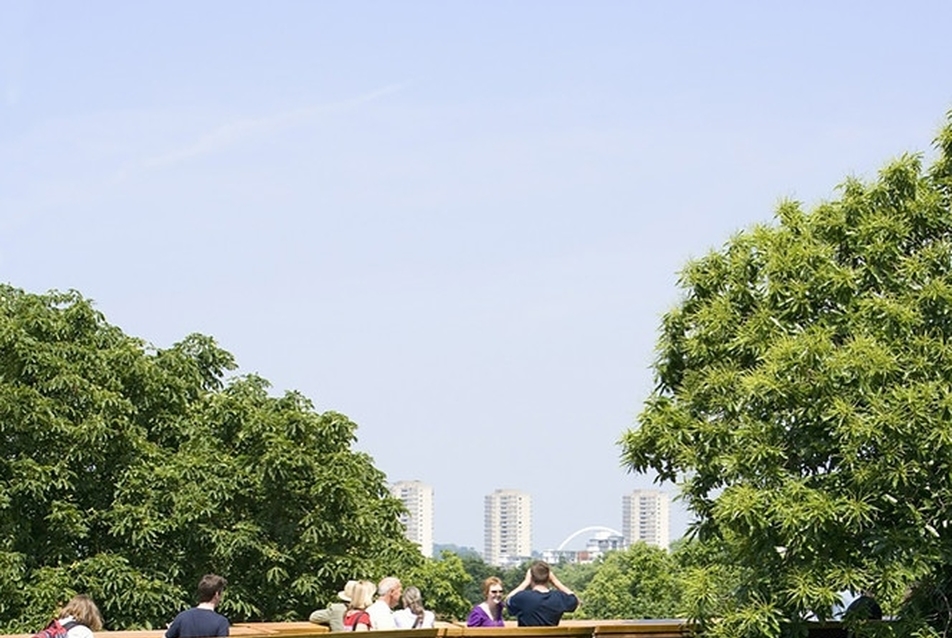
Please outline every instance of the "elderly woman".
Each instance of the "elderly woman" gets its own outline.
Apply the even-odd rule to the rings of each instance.
[[[373,596],[376,590],[376,585],[372,582],[361,580],[354,585],[351,596],[351,600],[343,619],[344,631],[367,631],[371,629],[371,621],[370,616],[366,609],[370,606],[373,601]]]
[[[467,627],[501,627],[505,626],[502,615],[503,609],[503,582],[497,577],[493,576],[483,580],[482,591],[485,600],[474,607],[467,618]]]
[[[394,613],[393,617],[396,628],[401,629],[430,628],[434,627],[435,617],[433,612],[424,609],[422,602],[422,595],[419,589],[413,585],[405,589],[402,596],[404,608]]]

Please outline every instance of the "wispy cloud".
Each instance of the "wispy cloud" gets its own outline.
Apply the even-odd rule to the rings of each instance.
[[[154,168],[170,166],[193,158],[218,152],[249,138],[268,135],[313,121],[326,114],[345,111],[399,92],[405,88],[406,84],[396,84],[386,86],[374,91],[348,99],[331,103],[297,109],[259,118],[242,118],[225,123],[199,137],[194,143],[163,154],[147,158],[138,164],[143,168]]]

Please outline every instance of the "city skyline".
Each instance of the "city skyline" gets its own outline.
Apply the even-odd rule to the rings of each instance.
[[[849,177],[867,180],[905,151],[930,157],[932,141],[952,103],[945,77],[952,52],[952,3],[740,3],[404,2],[279,2],[47,3],[13,0],[0,3],[0,260],[5,282],[28,291],[75,290],[92,299],[111,324],[161,350],[195,333],[209,335],[235,358],[234,374],[268,379],[272,394],[297,393],[320,411],[344,414],[355,424],[352,445],[390,480],[411,476],[435,487],[434,538],[483,548],[483,496],[502,484],[532,493],[535,545],[552,548],[582,525],[620,526],[618,497],[635,489],[677,489],[623,467],[619,443],[656,385],[651,368],[663,315],[679,302],[678,276],[686,264],[756,224],[772,224],[777,203],[791,198],[810,211]],[[672,537],[683,534],[688,516],[677,502],[671,506]]]
[[[433,556],[433,545],[452,545],[477,551],[489,564],[503,565],[518,562],[530,555],[563,550],[562,544],[585,543],[586,548],[599,546],[594,555],[605,551],[606,547],[617,550],[619,541],[625,546],[640,541],[666,549],[671,541],[669,509],[671,496],[665,491],[656,489],[636,490],[622,495],[620,514],[621,525],[615,526],[585,524],[572,527],[573,531],[558,545],[545,546],[534,543],[532,538],[533,524],[532,495],[525,491],[511,488],[497,488],[491,493],[484,496],[483,543],[480,548],[458,542],[458,539],[435,539],[432,531],[439,514],[434,504],[434,488],[416,479],[406,479],[390,483],[390,493],[403,503],[409,512],[401,515],[400,520],[406,531],[406,537],[420,547],[424,556]],[[603,538],[582,536],[585,530],[603,530]]]

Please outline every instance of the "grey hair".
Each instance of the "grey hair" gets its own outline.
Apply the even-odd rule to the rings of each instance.
[[[387,594],[396,587],[400,585],[400,581],[397,577],[384,577],[379,583],[377,589],[378,596],[382,596]]]

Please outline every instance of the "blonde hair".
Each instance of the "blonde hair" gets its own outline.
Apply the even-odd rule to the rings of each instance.
[[[484,598],[488,598],[489,594],[489,591],[493,585],[503,586],[503,582],[498,577],[494,576],[490,576],[483,581],[481,589]]]
[[[369,581],[362,580],[357,582],[353,588],[351,601],[349,607],[351,609],[365,609],[372,603],[374,593],[376,590],[376,585]]]
[[[91,631],[100,631],[103,627],[102,617],[98,608],[91,598],[85,595],[80,594],[75,596],[65,605],[59,610],[57,618],[63,618],[69,616],[73,617],[77,622],[88,627]]]

